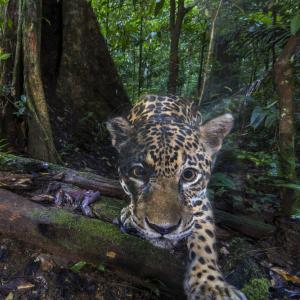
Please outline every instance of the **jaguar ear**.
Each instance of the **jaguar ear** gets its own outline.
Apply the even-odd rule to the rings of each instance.
[[[214,154],[218,151],[219,151],[222,145],[223,141],[225,137],[231,130],[233,126],[234,120],[232,115],[228,113],[225,114],[220,116],[204,123],[204,124],[200,126],[200,132],[201,136],[204,140],[205,144],[211,149],[212,154]]]
[[[120,152],[123,145],[125,145],[132,135],[134,130],[132,126],[130,124],[125,118],[121,117],[116,117],[106,122],[106,126],[112,138],[112,145]]]

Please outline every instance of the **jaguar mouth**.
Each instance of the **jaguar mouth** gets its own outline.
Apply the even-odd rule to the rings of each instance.
[[[173,248],[181,241],[188,237],[192,232],[193,222],[191,222],[190,226],[183,231],[174,233],[165,234],[161,234],[152,230],[147,230],[138,225],[134,218],[131,218],[130,227],[126,226],[122,223],[120,219],[118,219],[118,222],[120,229],[122,232],[138,236],[149,241],[152,244],[158,247],[163,248]]]

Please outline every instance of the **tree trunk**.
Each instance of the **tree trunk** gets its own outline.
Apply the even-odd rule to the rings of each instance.
[[[276,29],[277,23],[276,25],[277,13],[277,8],[275,4],[273,4],[272,9],[272,17],[273,35],[273,39],[275,42],[276,38]],[[272,54],[272,67],[274,70],[274,66],[276,61],[276,43],[273,43],[272,46],[272,50],[271,48]]]
[[[138,74],[138,96],[140,96],[143,83],[143,41],[144,43],[143,34],[143,15],[141,15],[140,20],[139,37],[139,57]]]
[[[177,87],[178,83],[179,65],[179,43],[181,31],[182,23],[185,15],[187,11],[184,6],[184,0],[179,0],[178,2],[177,13],[176,10],[176,0],[170,0],[170,10],[169,25],[170,37],[171,41],[170,43],[169,66],[169,71],[167,88],[169,94],[175,94]]]
[[[6,19],[12,21],[12,28],[6,25],[5,36],[1,41],[0,47],[11,54],[10,58],[2,64],[1,84],[8,93],[0,98],[1,107],[0,138],[6,139],[13,148],[26,152],[33,157],[56,163],[59,159],[56,149],[61,150],[64,144],[85,149],[99,129],[99,123],[105,120],[111,114],[130,106],[128,98],[118,77],[116,69],[110,56],[104,39],[99,30],[99,25],[88,2],[84,0],[64,1],[41,0],[37,1],[29,0],[9,0]]]
[[[42,1],[26,0],[19,0],[19,4],[21,7],[21,15],[23,15],[22,29],[23,37],[22,41],[23,49],[22,53],[24,54],[23,60],[24,68],[24,84],[26,97],[28,108],[28,152],[32,157],[51,162],[57,162],[60,160],[54,144],[53,136],[48,111],[41,75],[40,61],[41,33],[42,5]]]
[[[279,127],[279,152],[281,175],[283,177],[288,181],[296,181],[295,141],[294,118],[294,105],[293,101],[294,91],[294,83],[293,68],[291,60],[293,55],[300,50],[300,30],[298,33],[290,37],[280,56],[275,64],[274,73],[275,77],[276,89],[279,96],[279,108],[280,112]],[[300,209],[300,201],[299,193],[291,189],[283,188],[281,192],[281,207],[283,216],[289,216],[296,207]]]
[[[200,95],[202,83],[203,71],[204,57],[206,45],[206,33],[205,30],[202,34],[201,41],[201,47],[199,61],[199,69],[198,74],[196,94],[198,98]]]
[[[216,10],[213,14],[211,22],[211,27],[209,44],[207,52],[207,56],[204,71],[202,83],[202,85],[200,89],[200,94],[198,103],[200,105],[205,95],[208,79],[211,71],[212,57],[214,48],[215,36],[215,31],[216,23],[219,12],[220,9],[223,2],[223,0],[220,0]]]
[[[222,36],[223,35],[216,32],[212,62],[211,63],[211,70],[208,74],[206,86],[204,93],[203,99],[210,101],[214,99],[226,98],[236,94],[240,88],[240,66],[237,53],[233,51],[229,51],[230,47],[230,38]],[[222,66],[221,68],[217,66]]]

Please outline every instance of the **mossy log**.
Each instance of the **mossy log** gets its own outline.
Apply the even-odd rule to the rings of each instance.
[[[16,172],[16,170],[26,173],[37,172],[46,172],[48,173],[59,174],[59,176],[54,176],[54,179],[77,186],[84,189],[89,189],[101,192],[102,195],[120,199],[124,199],[126,196],[117,180],[110,179],[91,173],[72,170],[61,166],[27,158],[10,155],[0,157],[0,170]],[[234,215],[227,212],[215,209],[215,215],[217,224],[227,227],[253,238],[262,238],[270,236],[275,231],[275,227],[258,220],[255,220],[243,215]],[[120,206],[116,204],[119,201],[115,200],[113,206]]]
[[[59,208],[47,207],[34,203],[23,197],[6,190],[0,189],[0,233],[31,243],[46,250],[51,253],[58,255],[66,255],[70,258],[91,262],[97,266],[102,265],[118,270],[125,270],[130,273],[137,275],[141,278],[154,279],[158,280],[166,284],[175,298],[183,295],[182,284],[184,272],[184,261],[171,254],[166,250],[157,248],[153,246],[149,243],[136,237],[127,234],[121,233],[117,227],[107,222],[78,215]]]

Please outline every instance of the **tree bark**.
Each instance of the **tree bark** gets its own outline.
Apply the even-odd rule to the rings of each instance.
[[[40,1],[10,0],[7,9],[6,23],[12,23],[12,28],[6,25],[5,36],[0,42],[0,46],[6,52],[11,54],[10,58],[1,65],[0,85],[5,87],[6,95],[0,95],[0,138],[8,141],[11,148],[27,153],[33,157],[56,163],[59,159],[56,148],[61,151],[65,145],[71,145],[80,149],[84,148],[85,152],[92,151],[86,148],[99,132],[100,123],[112,114],[130,107],[128,98],[119,79],[115,66],[110,56],[104,39],[99,30],[99,25],[88,2],[84,0],[67,1],[38,0]],[[22,104],[20,100],[26,97],[27,101]],[[20,110],[20,102],[24,107]]]
[[[294,105],[293,101],[294,93],[294,81],[292,61],[292,56],[296,53],[300,51],[300,30],[298,33],[290,37],[281,54],[275,64],[274,72],[276,88],[279,98],[279,109],[280,113],[279,126],[279,152],[281,175],[283,177],[288,181],[296,181],[295,141],[294,116]],[[300,201],[299,193],[291,189],[283,188],[281,192],[281,208],[283,216],[289,216],[296,207],[300,209]]]
[[[138,75],[138,96],[140,96],[143,83],[143,45],[144,41],[143,34],[143,21],[144,19],[142,13],[140,19],[139,38],[139,56]]]
[[[91,9],[90,5],[84,0],[67,0],[62,2],[62,36],[61,55],[59,68],[58,83],[56,87],[56,91],[58,99],[62,100],[67,106],[71,106],[76,115],[75,119],[77,122],[89,112],[93,112],[98,120],[105,120],[109,114],[130,105],[125,91],[119,79],[116,68],[109,54],[105,40],[101,34],[99,28],[96,18]],[[78,128],[78,124],[74,124],[76,129],[85,130],[82,128]],[[62,105],[59,100],[58,105]],[[50,26],[45,24],[43,26]]]
[[[149,243],[134,236],[121,233],[117,227],[111,224],[98,220],[79,216],[62,209],[47,207],[33,203],[25,198],[4,190],[0,189],[0,231],[1,233],[35,245],[42,248],[51,253],[58,255],[64,255],[74,259],[87,261],[97,265],[101,264],[112,268],[116,268],[134,274],[138,274],[142,278],[155,278],[165,283],[170,289],[175,298],[179,298],[183,296],[182,283],[184,272],[184,261],[177,258],[166,250],[160,249],[153,246]]]
[[[18,4],[22,6],[22,13],[24,16],[22,27],[23,37],[22,41],[24,57],[24,81],[26,97],[29,111],[28,124],[28,152],[32,157],[43,160],[55,163],[61,161],[55,147],[53,137],[43,85],[41,75],[40,59],[41,36],[42,1],[26,0],[28,1],[20,0]]]
[[[205,30],[202,34],[201,41],[201,47],[199,61],[199,69],[198,73],[197,86],[196,93],[197,97],[200,97],[201,88],[202,84],[203,71],[204,57],[206,45],[206,33]]]

